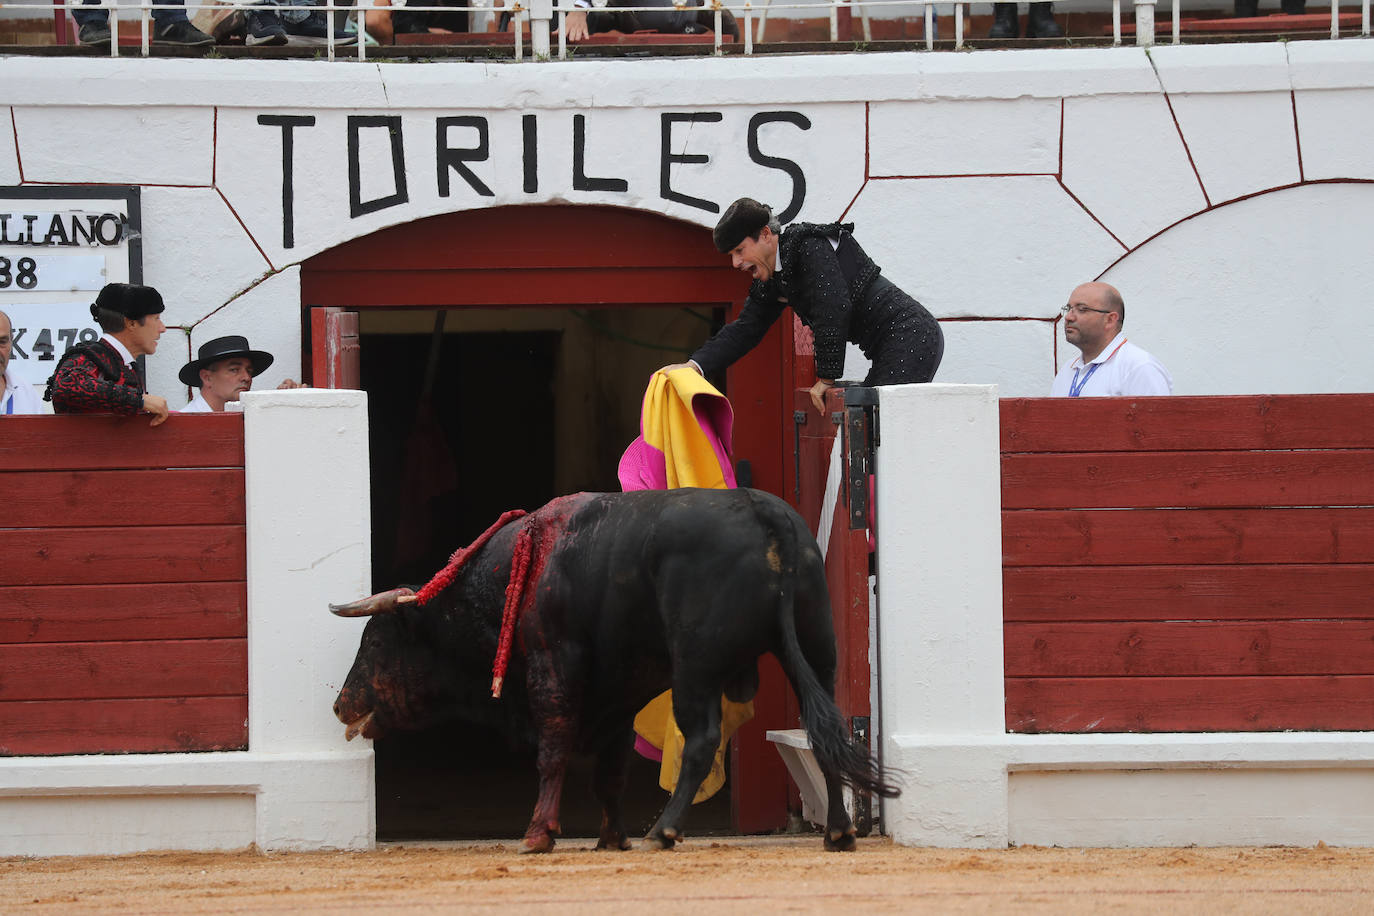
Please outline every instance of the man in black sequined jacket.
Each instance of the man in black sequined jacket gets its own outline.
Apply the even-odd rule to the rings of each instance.
[[[818,410],[823,411],[823,393],[843,371],[846,342],[856,342],[873,365],[863,384],[869,386],[932,381],[941,361],[944,345],[939,323],[920,303],[887,280],[852,235],[853,224],[792,223],[783,232],[767,206],[745,197],[730,205],[712,234],[718,250],[731,255],[734,268],[750,273],[755,280],[739,316],[693,353],[689,364],[705,375],[717,375],[758,344],[787,306],[813,331],[817,381],[810,394]]]

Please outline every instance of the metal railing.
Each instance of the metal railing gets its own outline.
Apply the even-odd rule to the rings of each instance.
[[[568,13],[581,11],[569,0],[515,0],[508,6],[477,2],[451,6],[431,6],[407,3],[402,7],[375,7],[367,0],[350,3],[329,2],[302,9],[327,13],[326,41],[321,47],[330,61],[338,58],[340,46],[334,35],[335,13],[350,13],[359,24],[356,46],[347,47],[348,55],[362,61],[368,57],[364,20],[368,11],[455,12],[510,14],[512,18],[511,40],[516,61],[526,58],[524,27],[529,27],[529,55],[536,60],[555,59],[551,35],[557,34],[556,59],[567,59],[569,52],[566,30],[558,27]],[[704,0],[699,6],[684,1],[673,4],[677,11],[697,9],[714,13],[714,54],[723,54],[722,26],[725,10],[733,13],[739,25],[744,55],[752,55],[769,13],[784,10],[815,10],[829,17],[830,41],[839,42],[840,10],[855,9],[861,18],[864,42],[873,41],[869,11],[885,7],[923,6],[925,45],[928,50],[935,49],[935,7],[949,0],[765,0],[757,5],[751,0],[734,3]],[[151,18],[154,10],[261,9],[260,4],[239,0],[226,3],[199,3],[173,4],[143,0],[123,2],[104,0],[96,7],[108,10],[111,35],[110,56],[119,57],[118,24],[121,15],[137,14],[140,21],[141,55],[150,55]],[[1158,0],[1132,0],[1135,20],[1135,45],[1149,47],[1156,43],[1155,10]],[[954,3],[954,49],[965,49],[966,3]],[[1122,44],[1122,0],[1112,0],[1113,46]],[[1371,0],[1361,0],[1360,37],[1370,36]],[[1172,0],[1172,44],[1180,44],[1180,0]],[[1340,5],[1334,2],[1330,6],[1331,15],[1330,38],[1340,39]],[[665,7],[617,6],[615,12],[663,12]],[[18,6],[0,2],[0,8]],[[754,37],[757,20],[759,37]]]

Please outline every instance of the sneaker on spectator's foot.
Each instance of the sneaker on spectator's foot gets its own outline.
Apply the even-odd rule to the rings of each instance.
[[[270,6],[251,8],[246,11],[246,21],[245,44],[249,46],[272,46],[288,44],[288,35],[275,8]]]
[[[111,32],[107,23],[88,21],[80,26],[78,37],[79,43],[84,46],[107,46],[111,40]]]
[[[240,9],[234,9],[215,22],[211,27],[210,33],[218,44],[229,44],[235,37],[245,37],[246,33],[247,21],[244,11]]]
[[[213,45],[216,41],[213,37],[201,31],[185,19],[180,19],[163,26],[157,26],[154,31],[153,41],[190,47]]]
[[[325,46],[328,42],[329,29],[325,12],[321,10],[314,10],[307,13],[305,8],[287,11],[290,8],[285,8],[281,17],[286,34],[288,44],[298,46]],[[357,34],[341,30],[333,30],[334,46],[351,46],[357,43]]]

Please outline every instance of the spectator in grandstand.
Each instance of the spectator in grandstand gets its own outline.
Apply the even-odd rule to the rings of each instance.
[[[27,414],[39,414],[43,412],[40,401],[32,386],[18,376],[11,363],[13,344],[13,335],[11,319],[5,312],[0,311],[0,416]]]
[[[246,46],[290,46],[321,47],[328,43],[329,21],[326,11],[314,8],[320,0],[264,0],[246,9],[237,9],[215,4],[216,0],[210,0],[210,5],[202,7],[196,18],[198,24],[209,32],[219,44],[229,44],[241,38]],[[341,47],[354,45],[358,39],[355,33],[334,29],[334,44]]]
[[[754,277],[740,316],[699,347],[687,363],[664,367],[669,370],[689,366],[704,375],[717,375],[758,344],[787,306],[813,331],[817,380],[810,393],[817,410],[823,412],[823,396],[843,371],[847,341],[857,343],[873,364],[863,384],[869,386],[932,381],[944,354],[944,336],[937,320],[917,301],[888,280],[852,236],[853,224],[792,223],[784,232],[769,207],[749,198],[741,198],[730,205],[712,233],[717,250],[730,255],[734,267]]]
[[[1124,334],[1124,300],[1115,288],[1103,282],[1088,282],[1075,287],[1062,311],[1065,316],[1065,340],[1082,352],[1060,371],[1053,382],[1050,394],[1054,397],[1131,396],[1168,395],[1172,393],[1172,381],[1168,372],[1156,358],[1141,348],[1128,342]]]
[[[169,416],[165,398],[147,393],[143,377],[135,363],[137,357],[153,353],[165,328],[160,315],[164,310],[163,299],[153,287],[121,283],[111,283],[102,288],[95,303],[90,306],[90,313],[105,333],[95,342],[71,346],[60,359],[55,372],[49,380],[45,399],[52,401],[56,413],[111,413],[129,415],[148,413],[153,415],[151,426],[160,425]]]
[[[397,34],[447,34],[470,31],[469,12],[463,5],[468,0],[415,0],[417,6],[442,6],[455,8],[441,12],[424,12],[407,9],[405,0],[372,0],[373,9],[367,10],[365,17],[367,33],[382,44],[393,44]]]
[[[242,393],[251,389],[253,379],[273,364],[274,358],[271,353],[251,349],[245,336],[229,335],[208,341],[199,348],[197,358],[184,365],[178,375],[179,380],[189,387],[198,389],[194,398],[179,412],[190,413],[224,412],[228,403],[238,402]],[[278,385],[279,390],[303,387],[291,379],[287,379]]]
[[[1052,2],[1033,2],[1028,4],[1027,24],[1025,38],[1061,38],[1065,35],[1062,27],[1053,19]],[[1019,37],[1019,26],[1018,7],[1016,3],[999,3],[994,3],[994,21],[987,37],[996,39],[1015,38]]]
[[[565,22],[567,41],[581,41],[591,34],[615,31],[628,34],[640,31],[649,31],[671,34],[707,34],[714,30],[714,11],[710,6],[678,8],[672,0],[610,0],[604,8],[595,8],[590,0],[573,0],[577,9],[566,14]],[[722,10],[721,29],[733,42],[741,40],[738,25],[730,10]],[[622,6],[627,7],[656,6],[662,9],[636,12],[615,9]]]
[[[161,0],[161,2],[176,5],[171,9],[152,9],[153,28],[151,37],[153,42],[190,47],[212,45],[214,39],[197,28],[188,20],[184,7],[184,0]],[[108,24],[108,10],[98,5],[101,0],[82,0],[82,5],[72,6],[72,15],[78,26],[78,43],[87,46],[108,46],[111,40],[111,31]]]

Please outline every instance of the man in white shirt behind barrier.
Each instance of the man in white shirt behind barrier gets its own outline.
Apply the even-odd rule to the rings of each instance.
[[[11,320],[5,312],[0,311],[0,416],[44,413],[38,395],[30,385],[20,377],[11,364],[14,339]]]
[[[237,334],[211,340],[199,348],[198,357],[182,367],[178,377],[186,386],[199,389],[193,398],[179,413],[198,413],[225,412],[227,404],[234,403],[236,407],[242,393],[251,389],[253,378],[268,368],[275,359],[269,352],[251,349],[246,338]],[[280,389],[304,387],[290,378],[276,386]]]
[[[1128,341],[1124,333],[1125,307],[1120,293],[1111,285],[1100,282],[1089,282],[1076,287],[1070,295],[1069,303],[1061,309],[1065,316],[1065,340],[1079,349],[1082,353],[1059,371],[1053,382],[1050,395],[1055,397],[1155,396],[1172,394],[1172,379],[1163,365],[1149,353]]]

